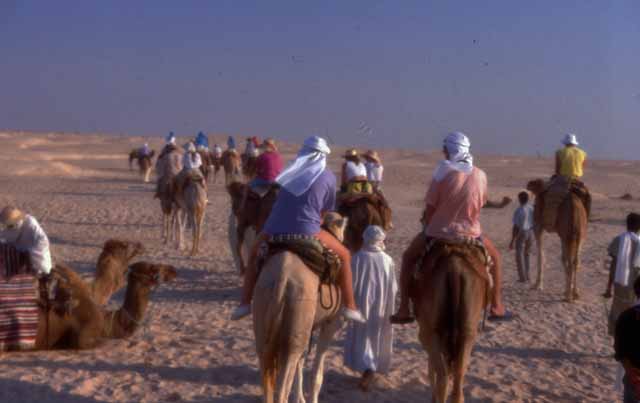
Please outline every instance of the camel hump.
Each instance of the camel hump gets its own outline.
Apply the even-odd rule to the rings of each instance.
[[[280,289],[280,293],[286,292],[285,288],[289,290],[296,299],[304,300],[311,299],[316,301],[319,284],[319,277],[305,265],[301,258],[294,253],[285,250],[269,255],[262,266],[258,280],[257,286],[264,289]]]

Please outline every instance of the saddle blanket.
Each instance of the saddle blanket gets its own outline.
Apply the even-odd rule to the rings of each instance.
[[[33,349],[35,345],[38,326],[38,291],[36,278],[30,274],[17,274],[8,279],[0,279],[0,351]]]

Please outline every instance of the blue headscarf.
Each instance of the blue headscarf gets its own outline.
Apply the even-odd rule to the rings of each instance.
[[[195,142],[195,145],[198,147],[202,147],[207,148],[209,147],[209,143],[208,138],[203,132],[199,132],[197,135]]]
[[[233,136],[229,136],[227,141],[227,145],[229,149],[235,149],[236,147],[235,138],[234,140]]]
[[[176,136],[175,135],[171,130],[165,139],[167,144],[175,144],[176,140]]]

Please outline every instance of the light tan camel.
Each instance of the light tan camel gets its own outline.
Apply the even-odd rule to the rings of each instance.
[[[243,247],[245,243],[245,239],[251,243],[253,237],[261,232],[263,227],[267,220],[278,195],[279,189],[275,186],[270,189],[264,197],[260,198],[250,193],[246,200],[244,208],[241,208],[242,201],[248,185],[240,182],[234,182],[227,186],[227,190],[231,199],[232,209],[233,215],[231,219],[235,218],[235,226],[230,229],[235,230],[235,234],[229,234],[230,243],[232,246],[233,255],[237,262],[240,273],[244,275],[245,267],[245,251]]]
[[[544,199],[545,183],[542,179],[538,179],[528,182],[527,187],[536,197],[534,212],[534,230],[537,244],[538,262],[538,274],[534,289],[543,290],[544,267],[543,235],[545,231],[557,233],[561,241],[562,263],[565,273],[565,300],[570,303],[580,298],[577,282],[577,274],[580,268],[580,252],[587,233],[588,217],[587,211],[581,199],[571,191],[559,206],[554,228],[544,228]]]
[[[284,252],[271,256],[263,267],[256,284],[253,308],[253,322],[263,390],[263,401],[267,403],[287,403],[295,377],[297,374],[296,401],[303,402],[303,380],[304,352],[309,346],[313,329],[318,328],[320,333],[317,339],[316,353],[312,371],[311,402],[317,403],[323,379],[325,355],[334,336],[342,323],[338,314],[341,302],[340,292],[336,286],[321,285],[318,276],[307,267],[296,254]],[[331,228],[338,237],[342,239],[347,220],[333,217]]]
[[[225,185],[227,186],[234,182],[242,182],[242,175],[241,158],[236,150],[227,150],[223,152],[221,159],[223,167],[225,174]]]
[[[429,367],[428,371],[433,403],[446,403],[448,394],[449,380],[453,380],[451,403],[464,403],[463,384],[480,321],[482,310],[489,302],[488,288],[490,283],[481,252],[474,253],[470,248],[478,249],[474,247],[457,245],[450,247],[445,246],[436,251],[441,245],[436,244],[430,253],[432,260],[423,264],[422,275],[412,286],[412,298],[419,327],[419,339],[428,356]]]
[[[95,303],[101,306],[105,305],[111,296],[125,285],[126,273],[131,260],[138,255],[144,253],[144,248],[140,242],[133,242],[114,239],[110,239],[104,243],[102,251],[97,261],[95,278],[90,287],[90,294]]]
[[[177,220],[177,239],[178,249],[182,249],[183,245],[183,236],[184,226],[188,223],[192,229],[192,247],[190,253],[191,256],[196,255],[199,249],[199,244],[202,234],[202,228],[204,221],[207,198],[206,190],[201,179],[188,178],[181,195],[176,195],[176,203],[180,211],[184,212],[184,215],[179,212],[175,213]]]
[[[130,336],[137,328],[144,316],[152,290],[163,282],[171,281],[177,275],[174,267],[140,262],[131,266],[125,301],[121,308],[113,312],[106,312],[92,300],[88,286],[77,273],[67,266],[58,263],[52,271],[52,276],[58,280],[58,285],[54,299],[45,311],[45,304],[39,304],[38,325],[35,348],[37,350],[72,349],[90,349],[100,345],[108,338],[120,338]]]
[[[158,194],[163,218],[162,219],[162,223],[161,236],[165,245],[175,238],[177,216],[179,212],[179,208],[175,201],[175,197],[173,191],[174,176],[168,175],[158,178]]]

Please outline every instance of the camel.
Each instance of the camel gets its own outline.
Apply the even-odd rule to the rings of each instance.
[[[465,245],[443,246],[436,244],[430,253],[433,257],[423,264],[422,273],[412,286],[411,296],[416,312],[416,317],[419,327],[419,339],[428,356],[429,368],[429,379],[432,390],[432,403],[446,403],[448,394],[449,379],[453,377],[452,403],[464,403],[463,385],[465,374],[469,364],[471,352],[474,345],[483,308],[487,306],[490,299],[489,291],[490,283],[489,275],[485,268],[486,262],[480,252],[477,256]]]
[[[140,242],[131,242],[114,239],[110,239],[104,243],[103,249],[98,259],[95,277],[93,282],[90,287],[90,294],[95,303],[101,306],[105,305],[111,296],[125,285],[125,277],[130,261],[136,256],[144,252],[144,248]]]
[[[385,207],[375,206],[380,203],[375,201],[378,196],[366,194],[349,197],[348,201],[344,196],[340,196],[338,211],[341,215],[348,218],[349,225],[346,230],[345,237],[345,244],[351,252],[359,251],[362,245],[362,235],[365,229],[370,225],[377,225],[387,230],[390,228],[391,216],[391,210]]]
[[[206,180],[208,180],[211,172],[211,168],[213,167],[214,163],[213,161],[214,159],[210,151],[206,150],[198,150],[198,154],[200,155],[202,162],[200,169],[202,173]]]
[[[178,249],[182,249],[183,243],[183,235],[184,225],[183,220],[186,218],[192,229],[192,246],[190,255],[195,256],[199,249],[199,244],[202,234],[207,198],[206,190],[203,183],[199,180],[188,178],[181,195],[176,195],[176,203],[180,211],[173,213],[177,220],[177,241]],[[180,214],[181,210],[185,214]]]
[[[246,179],[249,180],[255,177],[257,168],[257,162],[258,156],[251,156],[243,153],[242,158],[242,172]]]
[[[557,233],[561,241],[562,255],[561,259],[565,274],[565,300],[570,303],[580,298],[577,282],[577,274],[580,268],[580,252],[587,233],[588,214],[582,200],[571,191],[559,206],[555,224],[553,228],[544,228],[543,222],[545,182],[541,179],[529,181],[526,188],[536,196],[536,201],[534,209],[534,230],[537,246],[538,262],[538,273],[534,289],[543,290],[544,266],[543,235],[545,231]]]
[[[217,180],[218,174],[222,166],[222,157],[217,157],[212,154],[211,158],[213,170],[213,183],[217,183]]]
[[[246,200],[245,208],[241,209],[241,204],[248,185],[238,182],[233,182],[226,188],[231,198],[233,216],[231,219],[235,218],[235,228],[231,228],[236,234],[230,234],[230,242],[232,246],[233,254],[241,274],[243,275],[246,267],[243,250],[245,239],[248,239],[250,244],[252,240],[249,230],[254,236],[260,233],[270,213],[278,195],[279,188],[275,186],[271,187],[264,197],[260,198],[250,192]]]
[[[319,332],[316,348],[316,353],[312,371],[311,402],[317,403],[323,379],[324,358],[331,342],[342,322],[338,314],[341,303],[341,295],[339,289],[334,285],[321,284],[318,276],[307,267],[296,254],[288,252],[281,252],[270,257],[263,267],[257,281],[253,306],[253,322],[263,390],[263,401],[267,403],[287,403],[293,384],[294,376],[298,375],[295,391],[298,402],[304,401],[303,392],[303,380],[304,352],[310,345],[312,331],[317,328]],[[343,239],[347,220],[334,213],[331,218],[327,217],[325,222],[339,239]]]
[[[164,244],[166,244],[174,238],[176,223],[179,212],[179,208],[175,202],[175,198],[173,192],[173,186],[174,176],[166,175],[158,179],[158,188],[159,190],[158,195],[160,202],[163,219],[161,234]]]
[[[148,183],[152,168],[152,161],[155,151],[151,150],[149,155],[141,155],[138,150],[132,150],[129,154],[129,163],[130,171],[132,168],[132,161],[135,159],[137,162],[140,172],[143,177],[144,183]]]
[[[52,277],[56,279],[58,284],[54,299],[48,306],[42,303],[38,305],[38,323],[35,350],[80,349],[89,349],[97,347],[107,339],[128,337],[133,334],[142,320],[148,304],[151,290],[161,283],[173,280],[176,276],[175,268],[167,265],[158,265],[142,262],[131,265],[125,301],[122,307],[115,311],[106,312],[92,300],[88,287],[81,277],[70,268],[62,264],[57,264],[52,271]]]
[[[241,160],[240,156],[236,150],[232,149],[223,152],[221,159],[222,161],[223,168],[225,172],[225,185],[227,186],[234,182],[241,181]]]

